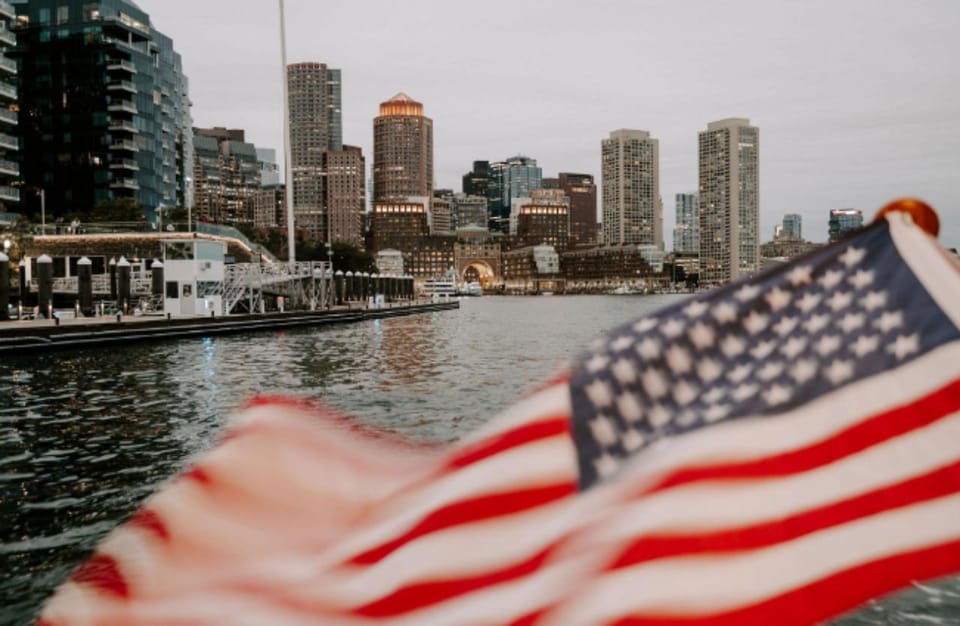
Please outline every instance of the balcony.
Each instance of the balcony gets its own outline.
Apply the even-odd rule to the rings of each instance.
[[[20,191],[19,189],[7,186],[0,186],[0,200],[11,202],[20,202]]]
[[[108,128],[110,132],[116,133],[125,132],[135,134],[139,134],[139,130],[133,123],[123,120],[112,120],[109,124]]]
[[[163,123],[162,126],[162,132],[165,133],[172,133],[172,129],[171,125],[167,123]]]
[[[109,165],[109,169],[114,170],[118,170],[139,171],[139,166],[135,160],[129,159],[118,159],[120,160],[111,161]]]
[[[4,43],[11,47],[16,46],[16,38],[13,32],[10,31],[5,29],[0,29],[0,42]]]
[[[103,22],[107,25],[117,26],[138,36],[147,37],[151,35],[149,27],[126,16],[109,16],[103,18]]]
[[[16,177],[19,176],[20,172],[19,164],[13,161],[8,160],[4,159],[0,159],[0,174],[3,174]]]
[[[136,179],[130,178],[118,178],[111,181],[110,186],[112,188],[117,188],[135,190],[139,190],[140,188],[138,183]]]
[[[121,60],[109,60],[107,66],[107,71],[121,71],[135,76],[138,72],[135,66],[132,62]]]
[[[108,91],[124,91],[135,94],[137,93],[137,89],[133,82],[129,81],[109,81],[106,86]]]
[[[0,108],[0,121],[13,125],[18,125],[18,117],[17,112],[8,109]]]
[[[138,111],[134,103],[127,101],[116,101],[108,104],[108,111],[113,112],[124,112],[134,114],[136,114]]]
[[[119,151],[131,151],[136,152],[137,148],[136,144],[132,141],[125,140],[113,141],[110,146],[110,150]]]
[[[12,150],[19,150],[19,143],[17,138],[13,136],[4,133],[0,133],[0,147],[6,148]]]
[[[5,0],[0,0],[0,16],[2,16],[12,20],[15,19],[15,9],[10,3]]]
[[[17,100],[17,89],[13,86],[4,82],[0,81],[0,96],[3,96],[12,100]]]
[[[4,56],[0,56],[0,69],[12,75],[16,75],[18,73],[18,69],[17,65],[15,61]]]

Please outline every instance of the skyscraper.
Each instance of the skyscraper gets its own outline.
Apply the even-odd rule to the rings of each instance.
[[[604,244],[609,246],[631,244],[652,245],[663,251],[662,218],[662,206],[659,196],[659,140],[650,137],[649,132],[642,130],[620,129],[610,133],[609,138],[602,141],[602,200]]]
[[[306,62],[287,65],[287,76],[289,107],[291,170],[293,182],[293,200],[294,216],[297,227],[308,230],[314,237],[327,239],[327,217],[324,205],[324,177],[323,172],[324,154],[328,151],[338,151],[342,149],[341,70],[327,67],[325,63]]]
[[[746,118],[730,118],[708,123],[706,131],[699,132],[700,284],[721,284],[755,272],[759,267],[759,132]]]
[[[862,211],[858,209],[848,208],[844,209],[832,209],[829,214],[828,229],[829,241],[832,243],[838,241],[848,232],[861,228],[863,224],[863,218]]]
[[[403,201],[408,198],[420,197],[433,198],[433,124],[431,119],[424,116],[422,104],[413,100],[405,94],[401,93],[380,105],[380,115],[374,119],[373,202]]]
[[[325,177],[324,192],[324,204],[329,220],[329,234],[326,240],[330,242],[347,242],[357,246],[363,246],[363,231],[365,212],[365,199],[364,182],[365,160],[359,147],[343,145],[341,150],[329,150],[324,153],[323,168]]]
[[[20,128],[23,139],[22,177],[26,186],[45,189],[47,208],[56,212],[86,212],[105,199],[130,198],[143,207],[151,221],[158,206],[189,206],[193,151],[187,80],[171,40],[154,28],[148,15],[130,0],[35,0],[15,6],[19,12],[16,54],[20,62]]]
[[[792,239],[802,240],[802,217],[798,214],[786,214],[783,218],[782,223],[784,234]]]
[[[491,181],[488,196],[491,227],[505,233],[509,228],[510,213],[513,198],[530,197],[532,190],[542,188],[542,170],[537,164],[536,160],[526,156],[518,155],[491,165]]]
[[[481,196],[486,197],[490,183],[490,165],[488,161],[474,161],[472,170],[464,174],[462,178],[462,192],[467,195]]]
[[[15,16],[14,7],[3,0],[0,4],[0,211],[11,204],[16,205],[20,200],[20,191],[12,185],[19,180],[20,168],[18,161],[19,142],[15,136],[17,121],[17,91],[16,87],[17,69],[16,62],[7,56],[8,50],[12,50],[16,43],[16,39],[11,27]]]
[[[675,194],[676,222],[673,237],[673,252],[680,254],[699,254],[699,209],[698,194],[694,193],[679,193]]]
[[[559,176],[559,188],[563,190],[570,202],[570,217],[569,238],[571,246],[592,245],[596,243],[597,204],[597,191],[593,176],[589,174],[584,174],[561,172]]]
[[[247,207],[248,199],[261,186],[260,167],[255,146],[245,141],[244,130],[217,127],[208,129],[194,128],[194,168],[193,177],[195,192],[196,218],[233,225],[252,225],[254,220]]]

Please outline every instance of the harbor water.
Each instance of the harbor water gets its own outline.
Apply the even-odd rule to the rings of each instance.
[[[95,543],[136,509],[138,503],[210,445],[233,409],[258,393],[278,393],[315,398],[374,426],[417,438],[451,443],[474,429],[524,393],[561,371],[574,355],[612,328],[675,301],[682,296],[468,297],[457,310],[328,327],[141,344],[108,348],[9,356],[0,363],[0,624],[30,624],[46,597],[89,552]],[[836,625],[933,623],[960,626],[960,581],[917,584],[895,597],[870,603]]]

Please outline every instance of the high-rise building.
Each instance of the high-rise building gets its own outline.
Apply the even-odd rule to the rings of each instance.
[[[245,141],[244,130],[217,127],[208,129],[200,128],[193,129],[194,141],[194,180],[196,213],[197,219],[233,225],[254,223],[254,219],[249,210],[248,199],[261,186],[260,165],[255,146]]]
[[[852,208],[847,208],[843,209],[836,209],[830,210],[828,225],[828,229],[829,241],[832,243],[838,241],[847,233],[860,228],[863,226],[863,216],[861,210]]]
[[[365,199],[364,182],[365,160],[360,147],[344,145],[341,150],[329,150],[324,153],[323,168],[325,177],[323,202],[329,225],[328,242],[347,242],[357,246],[363,246],[365,207]]]
[[[327,215],[324,204],[324,178],[323,165],[325,152],[342,150],[341,73],[339,69],[328,68],[325,63],[306,62],[287,65],[291,161],[290,168],[293,181],[293,201],[294,217],[297,227],[308,231],[316,238],[327,239]]]
[[[659,195],[659,141],[643,130],[620,129],[610,133],[609,138],[602,141],[602,200],[604,245],[611,246],[630,244],[653,245],[663,250],[662,217],[662,207]]]
[[[730,118],[709,123],[706,130],[699,133],[700,284],[721,284],[755,272],[759,269],[759,130],[744,118]]]
[[[490,184],[491,173],[490,170],[490,165],[488,161],[474,161],[472,170],[464,174],[462,178],[462,192],[467,195],[482,196],[486,198]]]
[[[699,254],[699,206],[697,192],[692,193],[679,193],[675,194],[676,224],[673,236],[673,252],[681,254]]]
[[[20,179],[19,150],[19,141],[16,136],[18,101],[16,84],[17,78],[17,64],[8,54],[16,44],[16,38],[12,28],[15,16],[14,7],[7,2],[0,0],[0,212],[20,202],[20,191],[15,185]]]
[[[557,251],[563,251],[568,247],[570,218],[569,211],[569,198],[560,189],[538,189],[532,191],[529,198],[513,198],[510,222],[510,233],[516,237],[516,244],[521,247],[544,244],[553,246]]]
[[[569,199],[570,213],[570,221],[569,238],[571,246],[596,245],[597,203],[597,191],[593,176],[589,174],[583,174],[560,172],[558,180],[559,188],[563,190]]]
[[[451,200],[451,219],[453,228],[457,229],[469,226],[480,227],[486,229],[488,226],[488,202],[485,196],[462,194],[454,194]]]
[[[17,6],[17,49],[20,77],[20,114],[22,139],[22,177],[25,187],[45,190],[47,214],[87,212],[101,201],[127,197],[141,205],[152,222],[158,206],[190,206],[193,147],[187,81],[171,40],[151,26],[149,15],[130,0],[34,0]]]
[[[266,187],[273,187],[280,184],[280,176],[276,150],[271,148],[257,148],[256,151],[260,169],[260,176],[261,186]]]
[[[412,197],[433,198],[433,121],[423,115],[423,106],[402,92],[380,105],[380,115],[374,119],[373,201],[377,203],[399,202]]]
[[[488,193],[490,220],[491,228],[502,232],[508,232],[511,208],[513,199],[518,198],[529,197],[532,191],[542,187],[542,170],[537,164],[536,160],[522,155],[518,155],[501,162],[491,164],[491,181]]]
[[[785,214],[782,221],[783,231],[783,235],[798,240],[802,240],[802,217],[798,214]]]

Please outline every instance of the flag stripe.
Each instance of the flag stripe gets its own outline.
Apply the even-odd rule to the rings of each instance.
[[[462,468],[505,451],[527,443],[565,433],[569,433],[569,415],[556,415],[541,421],[524,424],[515,429],[498,433],[484,440],[469,445],[464,449],[459,451],[445,463],[443,470],[447,471]]]

